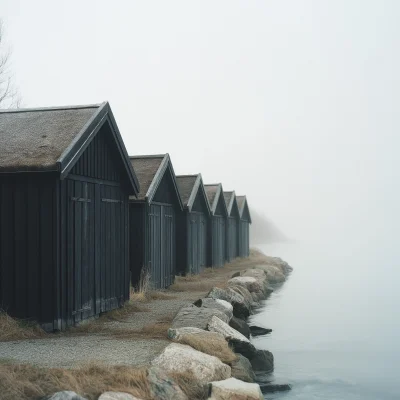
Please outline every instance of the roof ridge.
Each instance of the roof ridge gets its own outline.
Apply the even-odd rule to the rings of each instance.
[[[130,159],[137,159],[154,158],[163,158],[169,153],[164,153],[166,154],[161,154],[147,155],[143,155],[129,156]]]
[[[35,112],[52,111],[73,110],[81,109],[98,108],[103,104],[106,102],[103,102],[103,103],[84,105],[63,106],[41,107],[26,108],[14,109],[0,109],[0,113],[14,113]]]
[[[198,177],[199,173],[198,174],[194,174],[180,175],[176,175],[177,179],[179,177]]]

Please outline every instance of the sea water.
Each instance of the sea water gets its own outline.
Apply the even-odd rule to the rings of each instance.
[[[277,383],[291,383],[292,391],[265,395],[265,399],[286,399],[311,400],[316,399],[359,400],[400,399],[400,276],[399,267],[400,253],[396,242],[376,243],[357,241],[321,241],[299,241],[295,243],[257,246],[267,254],[281,257],[295,268],[287,281],[272,294],[258,314],[252,316],[249,322],[273,329],[272,334],[252,340],[257,348],[270,350],[275,356],[275,368],[272,378]]]

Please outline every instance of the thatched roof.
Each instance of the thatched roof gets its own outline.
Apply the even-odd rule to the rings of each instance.
[[[100,105],[49,108],[7,110],[0,110],[0,172],[31,171],[46,171],[59,170],[57,162],[62,155],[83,130],[99,110]]]
[[[194,175],[184,175],[176,176],[177,184],[182,201],[185,208],[188,204],[188,202],[194,188],[194,186],[198,177],[198,174]]]
[[[144,200],[148,192],[149,188],[155,177],[164,159],[168,155],[163,154],[161,155],[132,156],[130,158],[134,170],[138,179],[140,187],[140,192],[137,197],[138,200]]]

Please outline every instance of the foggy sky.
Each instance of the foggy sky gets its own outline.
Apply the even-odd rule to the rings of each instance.
[[[222,182],[224,189],[247,195],[251,207],[261,210],[290,238],[317,237],[330,231],[349,236],[362,233],[363,240],[374,242],[386,233],[397,234],[399,194],[399,152],[400,34],[400,2],[376,0],[254,1],[87,1],[0,0],[0,14],[5,24],[7,42],[12,48],[12,66],[25,107],[96,103],[109,100],[129,154],[170,153],[177,174],[201,172],[206,183]]]

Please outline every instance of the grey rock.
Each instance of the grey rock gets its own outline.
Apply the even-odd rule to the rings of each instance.
[[[102,394],[101,394],[98,400],[142,400],[128,393],[120,392],[106,392]]]
[[[267,276],[268,282],[272,283],[273,284],[285,282],[286,278],[283,272],[277,267],[273,265],[257,265],[253,268],[258,269],[264,271],[264,272]]]
[[[241,276],[246,277],[252,277],[256,279],[260,282],[267,283],[267,277],[266,273],[262,270],[260,269],[256,269],[252,268],[245,271],[241,274]]]
[[[272,372],[274,368],[274,358],[272,353],[266,350],[256,350],[256,354],[249,358],[254,371],[257,373],[258,372]]]
[[[243,355],[248,358],[253,358],[256,354],[256,350],[254,346],[250,343],[249,339],[231,327],[226,323],[218,318],[214,316],[208,325],[208,330],[214,332],[221,333],[233,348],[235,352]]]
[[[221,299],[227,301],[231,303],[233,307],[233,314],[235,317],[245,319],[250,315],[251,306],[246,302],[243,296],[230,288],[222,289],[217,287],[213,287],[206,297],[211,298],[217,299]]]
[[[237,272],[233,273],[235,274],[232,274],[231,278],[233,278],[241,275],[240,271]]]
[[[148,379],[150,387],[151,398],[155,400],[173,399],[180,400],[188,400],[186,395],[174,380],[170,378],[166,375],[164,371],[159,368],[155,367],[148,368]]]
[[[53,393],[55,394],[43,398],[43,400],[87,400],[86,398],[82,397],[76,393],[72,391],[60,391],[60,392]]]
[[[250,307],[252,302],[254,301],[252,295],[248,290],[247,288],[242,286],[236,285],[231,285],[229,288],[239,294],[243,296],[245,300],[247,306]]]
[[[217,309],[225,313],[229,319],[229,320],[232,318],[233,314],[233,306],[228,302],[226,300],[209,298],[205,298],[197,300],[193,303],[196,307],[213,308]]]
[[[244,320],[234,317],[232,317],[232,318],[229,323],[229,324],[231,327],[239,332],[247,338],[249,339],[250,337],[250,329],[248,325]]]
[[[214,380],[225,379],[231,376],[231,368],[227,365],[223,363],[216,357],[198,351],[189,346],[176,343],[172,343],[165,348],[162,353],[151,362],[151,365],[160,368],[166,372],[172,372],[183,373],[188,371],[192,372],[198,384],[206,384]]]
[[[256,326],[250,326],[249,328],[252,336],[257,336],[264,335],[268,334],[272,332],[272,329],[265,328]]]
[[[210,383],[210,395],[209,400],[263,400],[263,396],[258,384],[245,382],[234,378],[231,378],[224,380]]]
[[[250,361],[247,358],[240,354],[237,354],[237,360],[232,363],[231,367],[231,371],[232,377],[243,381],[252,383],[255,381],[256,377],[251,365]]]
[[[241,276],[239,277],[231,278],[228,282],[229,285],[235,285],[242,286],[246,288],[251,292],[257,291],[255,292],[261,291],[263,290],[264,282],[260,281],[256,278],[247,276]]]
[[[262,393],[269,393],[285,391],[291,390],[291,386],[288,384],[260,384],[260,388]]]
[[[209,322],[213,316],[216,316],[225,322],[229,322],[229,319],[225,313],[217,309],[212,308],[197,307],[193,305],[192,306],[184,307],[180,309],[178,313],[175,317],[171,325],[172,328],[191,327],[195,327],[206,330]]]
[[[215,332],[206,331],[202,329],[191,327],[183,327],[178,329],[168,328],[168,337],[172,340],[182,344],[185,340],[188,336],[196,336],[197,338],[206,342],[213,339],[217,339],[224,338],[222,334]]]

